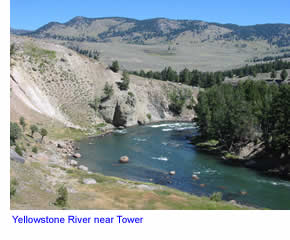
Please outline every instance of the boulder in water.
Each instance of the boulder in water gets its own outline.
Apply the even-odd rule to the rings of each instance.
[[[247,195],[247,192],[243,190],[239,192],[241,193],[239,194],[243,195]]]
[[[170,171],[169,174],[171,175],[175,175],[177,173],[174,171]]]
[[[119,161],[121,162],[119,163],[128,163],[129,159],[128,156],[122,156]]]
[[[80,158],[81,156],[81,154],[80,153],[76,153],[72,156],[75,158]]]
[[[205,184],[200,184],[201,187],[205,187]]]
[[[193,174],[192,177],[193,180],[199,180],[199,177],[197,175]]]

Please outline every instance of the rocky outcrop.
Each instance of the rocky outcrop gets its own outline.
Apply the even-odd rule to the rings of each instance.
[[[11,159],[18,162],[23,163],[25,162],[25,159],[19,155],[12,149],[10,149],[10,159]]]
[[[23,116],[30,122],[44,123],[48,121],[60,122],[66,126],[92,132],[96,125],[106,122],[107,126],[126,127],[134,125],[166,120],[191,120],[194,116],[194,111],[186,108],[186,103],[180,116],[176,116],[167,108],[170,104],[169,93],[177,89],[181,89],[191,91],[193,98],[196,100],[199,89],[188,86],[170,82],[142,78],[134,75],[130,75],[129,89],[125,91],[119,89],[118,85],[122,76],[122,72],[114,73],[100,62],[90,59],[62,46],[40,40],[12,36],[12,40],[18,47],[13,61],[14,65],[11,71],[11,121],[19,121],[19,116]],[[113,94],[109,97],[104,97],[104,87],[107,82],[113,88]],[[39,56],[33,57],[30,53],[34,49],[38,50]],[[65,149],[63,145],[58,149]]]

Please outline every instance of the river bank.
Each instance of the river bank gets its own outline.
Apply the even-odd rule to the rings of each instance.
[[[197,150],[215,155],[220,159],[222,163],[231,165],[233,166],[250,168],[260,172],[268,176],[276,177],[280,178],[284,180],[290,181],[290,165],[289,160],[287,163],[287,159],[282,156],[276,156],[270,153],[267,153],[264,148],[262,143],[257,144],[251,143],[248,144],[241,149],[239,153],[231,153],[225,150],[219,145],[218,141],[213,140],[207,141],[202,140],[198,137],[193,137],[189,139]]]
[[[60,150],[66,148],[60,148],[59,141],[48,140],[43,150],[36,154],[28,153],[25,157],[25,163],[21,163],[16,161],[11,160],[11,178],[17,183],[15,195],[11,199],[11,209],[60,209],[53,204],[57,196],[57,189],[64,184],[68,190],[68,204],[66,209],[250,209],[247,207],[241,206],[234,202],[230,203],[223,201],[215,202],[206,197],[199,197],[185,193],[180,191],[156,184],[126,180],[121,178],[106,176],[98,173],[94,173],[76,166],[72,166],[67,157],[62,154]],[[71,147],[71,141],[67,141],[60,143]],[[86,184],[88,179],[93,179],[94,183]]]

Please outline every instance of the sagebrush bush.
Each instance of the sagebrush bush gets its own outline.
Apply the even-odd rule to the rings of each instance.
[[[15,150],[15,151],[18,155],[23,156],[22,149],[18,146],[20,145],[16,145]]]
[[[68,196],[68,192],[66,187],[62,185],[57,191],[57,195],[58,195],[56,200],[54,204],[57,206],[61,207],[63,208],[67,206]]]
[[[210,196],[210,200],[215,201],[217,202],[222,200],[222,193],[220,192],[215,192]]]
[[[33,154],[34,153],[38,153],[38,149],[35,145],[32,149]]]

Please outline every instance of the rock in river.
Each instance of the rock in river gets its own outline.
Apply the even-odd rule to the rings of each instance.
[[[194,174],[193,176],[192,174],[192,179],[195,180],[199,180],[199,177],[198,176]]]
[[[170,171],[169,174],[171,175],[175,175],[177,173],[174,171]]]
[[[81,154],[80,153],[76,153],[72,156],[75,158],[80,158],[81,156]]]
[[[122,156],[119,161],[121,162],[119,163],[128,163],[129,159],[128,156]]]

